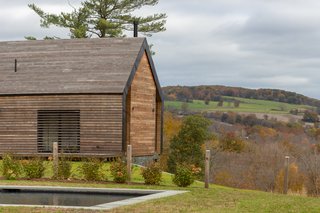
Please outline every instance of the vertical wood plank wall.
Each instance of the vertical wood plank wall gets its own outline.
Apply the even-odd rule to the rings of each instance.
[[[142,58],[132,82],[129,92],[127,102],[130,106],[130,110],[127,111],[127,125],[130,131],[127,132],[127,144],[132,144],[132,152],[134,156],[153,155],[156,150],[155,149],[157,137],[156,136],[157,125],[156,124],[156,87],[149,62],[146,53],[145,53]]]
[[[161,101],[157,98],[156,109],[156,123],[157,121],[156,126],[157,130],[156,135],[156,151],[157,153],[161,153],[161,141],[162,137],[161,139],[162,129],[162,105]]]
[[[0,153],[9,152],[19,154],[30,154],[37,153],[37,110],[80,110],[80,154],[92,154],[117,155],[121,154],[122,142],[122,95],[43,95],[39,96],[0,96]]]

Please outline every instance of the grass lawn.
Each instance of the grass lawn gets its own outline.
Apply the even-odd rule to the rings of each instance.
[[[301,109],[303,110],[308,109],[312,109],[313,107],[305,105],[300,105],[290,104],[272,101],[259,100],[234,97],[228,97],[224,96],[224,98],[228,99],[232,98],[240,101],[240,106],[236,108],[234,107],[233,102],[229,102],[225,101],[222,107],[217,106],[218,102],[211,101],[207,106],[202,100],[194,100],[193,103],[188,103],[189,110],[194,111],[225,111],[244,112],[261,113],[284,114],[288,114],[291,109]],[[182,102],[176,101],[165,101],[165,107],[171,107],[177,109],[181,109]]]
[[[135,166],[133,176],[133,183],[129,184],[115,184],[111,182],[98,182],[72,181],[26,180],[0,180],[0,185],[35,185],[92,187],[113,188],[129,188],[152,189],[186,190],[190,191],[188,193],[146,202],[134,205],[119,208],[102,212],[112,212],[116,213],[125,212],[209,212],[281,212],[320,212],[320,199],[300,196],[288,195],[282,195],[257,191],[235,189],[211,184],[209,189],[204,189],[202,182],[196,182],[188,188],[178,188],[172,184],[170,175],[166,173],[163,174],[164,182],[159,186],[148,186],[141,184],[143,180],[140,174],[140,169]],[[82,212],[90,212],[87,210],[71,210],[48,208],[31,208],[25,207],[21,208],[13,207],[0,207],[0,212]],[[76,170],[80,163],[75,163],[72,168]],[[47,177],[52,174],[49,168],[46,172]],[[82,178],[78,172],[74,177]],[[105,164],[106,169],[109,165]]]

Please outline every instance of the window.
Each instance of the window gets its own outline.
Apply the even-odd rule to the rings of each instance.
[[[53,142],[58,142],[59,150],[65,153],[79,153],[80,149],[80,110],[38,110],[37,126],[38,130],[38,152],[43,153],[48,153],[52,152]]]

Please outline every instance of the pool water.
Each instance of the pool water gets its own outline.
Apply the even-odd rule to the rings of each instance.
[[[66,206],[79,206],[88,207],[106,203],[118,201],[135,197],[144,196],[144,194],[123,194],[108,192],[71,192],[61,191],[63,192],[49,190],[45,191],[23,190],[14,190],[2,189],[0,192],[0,204],[35,205],[43,205]]]

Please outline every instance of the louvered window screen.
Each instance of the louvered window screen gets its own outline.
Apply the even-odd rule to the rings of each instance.
[[[80,153],[80,111],[76,110],[38,110],[37,126],[38,130],[38,152],[43,153],[48,153],[52,152],[53,142],[58,142],[59,150],[65,153]]]

